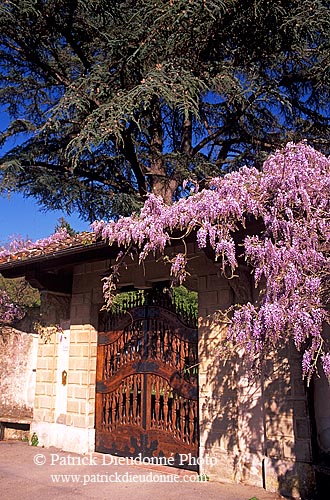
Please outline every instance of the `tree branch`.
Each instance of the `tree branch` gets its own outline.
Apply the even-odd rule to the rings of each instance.
[[[132,139],[131,133],[132,123],[128,128],[123,131],[122,135],[123,141],[123,145],[121,148],[124,155],[126,159],[130,164],[136,178],[138,186],[138,190],[141,197],[145,198],[148,190],[147,189],[146,180],[141,168],[141,166],[138,160]]]

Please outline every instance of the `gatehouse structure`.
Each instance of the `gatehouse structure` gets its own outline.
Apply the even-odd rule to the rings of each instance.
[[[233,304],[256,300],[249,270],[241,265],[238,278],[228,280],[221,276],[217,264],[193,243],[188,243],[189,263],[187,288],[198,293],[198,309],[196,314],[173,302],[169,288],[169,266],[150,258],[143,267],[130,259],[121,273],[120,286],[127,298],[116,312],[103,312],[102,280],[115,261],[118,249],[94,238],[90,233],[83,233],[54,245],[26,254],[21,254],[0,263],[0,272],[8,278],[23,276],[41,292],[41,316],[35,370],[35,390],[30,432],[36,435],[40,446],[54,446],[67,451],[85,454],[96,451],[122,456],[165,457],[170,465],[187,467],[214,480],[246,483],[298,497],[312,494],[318,472],[316,457],[326,457],[330,415],[327,401],[314,403],[313,395],[322,389],[323,379],[318,380],[315,387],[307,390],[301,376],[301,359],[294,347],[287,347],[267,359],[263,372],[258,376],[244,363],[240,352],[233,352],[224,363],[221,353],[224,348],[225,326],[218,312]]]

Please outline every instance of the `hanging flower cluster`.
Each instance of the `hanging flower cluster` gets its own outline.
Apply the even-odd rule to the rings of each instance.
[[[137,249],[141,262],[151,253],[164,252],[173,235],[181,234],[183,240],[188,233],[195,232],[199,248],[212,248],[216,259],[221,262],[223,271],[228,276],[228,270],[233,274],[237,268],[237,247],[234,240],[235,233],[242,232],[253,220],[260,222],[261,230],[253,235],[246,234],[241,251],[253,274],[256,287],[260,290],[257,302],[236,307],[230,319],[228,331],[229,338],[243,348],[252,359],[263,353],[267,347],[279,345],[292,338],[297,348],[304,352],[302,364],[303,376],[309,380],[316,369],[317,359],[321,360],[325,374],[330,379],[330,355],[326,352],[325,343],[322,335],[324,323],[330,321],[326,307],[330,265],[329,254],[330,242],[330,160],[304,143],[289,143],[284,149],[278,151],[267,159],[261,172],[253,168],[245,168],[212,180],[208,188],[168,206],[159,198],[150,194],[139,216],[124,217],[115,222],[96,221],[92,226],[97,236],[107,240],[110,245],[115,242],[121,247]],[[186,253],[179,253],[172,261],[171,275],[180,283],[185,279],[187,259]],[[118,264],[113,274],[104,280],[105,300],[110,304],[118,277]]]

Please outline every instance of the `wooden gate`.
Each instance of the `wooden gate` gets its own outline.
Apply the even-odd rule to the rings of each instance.
[[[195,315],[180,310],[163,290],[155,289],[146,292],[137,292],[132,295],[116,314],[103,312],[100,317],[98,345],[96,394],[96,451],[128,457],[163,457],[163,461],[171,465],[196,470],[197,466],[199,432],[198,417],[197,329]]]

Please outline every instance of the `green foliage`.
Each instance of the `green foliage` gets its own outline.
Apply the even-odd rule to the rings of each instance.
[[[206,178],[254,161],[260,164],[267,154],[288,141],[304,138],[325,152],[329,151],[329,10],[327,0],[253,1],[225,0],[95,0],[56,1],[14,0],[0,4],[0,104],[10,115],[11,121],[0,137],[0,145],[15,136],[19,138],[18,145],[2,156],[0,171],[1,190],[17,190],[34,197],[46,208],[59,208],[67,211],[78,210],[86,220],[128,214],[139,210],[148,192],[162,195],[168,203],[182,195],[182,180],[202,181]]]
[[[186,313],[190,313],[193,317],[197,319],[198,315],[198,293],[194,291],[188,290],[185,286],[181,285],[180,286],[172,288],[172,294],[174,303],[179,305],[180,310]]]
[[[77,231],[74,230],[71,226],[69,222],[63,217],[62,216],[59,220],[58,218],[58,223],[55,227],[54,231],[55,233],[61,230],[61,229],[65,229],[70,236],[74,236],[77,235]]]
[[[32,446],[38,446],[39,442],[39,440],[37,434],[34,432],[31,437],[30,444]]]
[[[121,292],[116,294],[112,309],[114,313],[115,312],[121,312],[126,310],[130,307],[129,304],[136,303],[143,305],[145,301],[144,294],[143,290],[131,290],[133,291]]]
[[[23,278],[18,278],[10,279],[4,278],[0,273],[0,290],[4,290],[8,295],[13,302],[19,306],[24,310],[31,308],[36,307],[40,305],[40,295],[38,290],[34,288]]]
[[[177,310],[187,315],[197,319],[198,313],[198,292],[188,290],[185,286],[181,285],[180,286],[171,288],[170,290],[171,299]],[[112,305],[112,310],[117,312],[125,310],[130,307],[130,304],[137,303],[142,306],[145,302],[144,290],[133,290],[131,291],[117,293]],[[169,290],[165,287],[165,292],[169,292]]]

